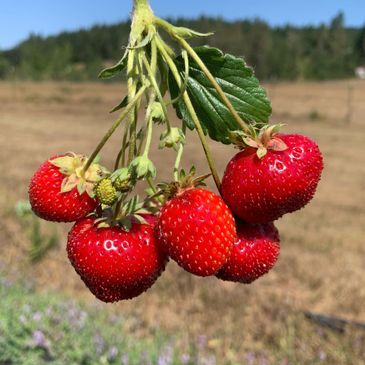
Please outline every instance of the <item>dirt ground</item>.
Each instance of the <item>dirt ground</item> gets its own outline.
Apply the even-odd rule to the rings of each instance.
[[[282,247],[279,262],[271,273],[249,286],[221,282],[213,278],[202,279],[186,274],[173,263],[169,264],[166,271],[153,288],[136,300],[105,306],[97,302],[84,287],[67,260],[65,249],[66,235],[69,225],[57,226],[45,223],[43,229],[50,231],[58,229],[62,244],[37,265],[30,265],[28,257],[29,240],[24,226],[14,215],[14,206],[19,199],[26,199],[28,181],[38,165],[51,155],[68,150],[88,154],[117,116],[108,112],[123,96],[126,88],[117,84],[23,83],[0,83],[0,136],[2,177],[0,181],[0,270],[16,277],[28,277],[37,283],[38,290],[59,290],[98,306],[125,315],[125,329],[135,336],[152,336],[160,331],[169,334],[177,345],[186,348],[203,336],[207,343],[207,351],[217,355],[221,363],[228,361],[251,364],[261,364],[260,356],[264,356],[273,364],[365,364],[365,332],[349,326],[343,334],[324,328],[305,318],[303,313],[307,311],[340,317],[349,320],[365,322],[365,167],[364,158],[365,82],[352,80],[337,82],[313,83],[282,83],[265,85],[272,100],[274,113],[271,121],[287,123],[286,131],[305,134],[317,141],[324,155],[325,169],[315,198],[306,209],[284,217],[276,223],[281,233]],[[191,140],[186,149],[184,164],[187,168],[193,163],[202,174],[208,171],[198,139],[190,132]],[[236,152],[233,148],[211,143],[221,175],[231,156]],[[173,163],[173,154],[165,151],[152,154],[160,170],[161,180],[169,178],[171,172],[165,168]],[[103,162],[111,169],[121,136],[117,132],[101,154]],[[255,362],[247,362],[248,355],[256,358]],[[213,190],[213,181],[208,182]]]

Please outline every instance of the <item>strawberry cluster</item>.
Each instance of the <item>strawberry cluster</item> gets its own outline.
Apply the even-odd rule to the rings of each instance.
[[[112,111],[120,110],[120,115],[101,140],[89,158],[71,153],[52,157],[42,164],[31,180],[29,196],[33,210],[38,216],[47,220],[61,222],[77,222],[68,234],[67,253],[72,265],[91,292],[102,301],[111,302],[136,297],[151,287],[163,271],[170,258],[187,271],[198,276],[215,276],[220,279],[244,283],[250,283],[269,271],[277,261],[280,249],[279,234],[273,222],[285,214],[301,209],[312,199],[321,176],[323,162],[318,146],[306,136],[280,134],[281,125],[269,125],[271,106],[265,92],[244,60],[210,47],[191,47],[187,40],[191,38],[209,36],[183,27],[177,27],[155,16],[147,0],[135,0],[129,42],[120,61],[100,73],[100,78],[112,78],[126,70],[128,94]],[[221,196],[202,188],[202,181],[210,175],[194,178],[194,169],[187,175],[180,166],[186,141],[186,128],[197,131],[212,176]],[[158,148],[173,148],[176,153],[172,182],[156,184],[157,170],[150,156],[155,123],[163,125]],[[215,141],[227,144],[231,143],[242,149],[228,164],[221,183],[210,147],[206,140],[207,135]],[[97,162],[98,154],[123,121],[123,131],[120,150],[111,173]],[[147,196],[141,203],[133,193],[138,182],[148,183]],[[180,56],[160,36],[161,28],[181,50]],[[169,107],[174,109],[181,122],[181,128],[171,125]],[[142,109],[144,118],[139,117]]]
[[[280,248],[279,233],[272,222],[285,214],[300,209],[310,201],[314,194],[323,168],[322,157],[317,145],[307,137],[299,135],[275,135],[286,147],[279,150],[268,148],[263,158],[258,156],[258,150],[249,146],[234,156],[226,168],[221,187],[222,197],[199,186],[201,179],[184,178],[161,189],[162,193],[153,211],[139,207],[132,215],[126,214],[124,218],[129,219],[129,225],[114,224],[107,220],[108,210],[106,203],[112,204],[120,182],[120,176],[113,181],[105,168],[97,164],[91,164],[88,170],[83,171],[87,157],[71,154],[52,157],[42,164],[31,180],[29,191],[30,202],[35,213],[46,220],[61,222],[76,222],[68,235],[67,252],[71,263],[86,285],[96,297],[105,302],[113,302],[136,297],[152,286],[163,271],[170,257],[188,272],[202,277],[215,275],[219,279],[244,283],[250,283],[269,271],[278,259]]]

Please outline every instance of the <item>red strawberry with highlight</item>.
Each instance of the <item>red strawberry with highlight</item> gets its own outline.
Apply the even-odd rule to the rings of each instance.
[[[211,192],[201,188],[188,188],[181,191],[164,205],[160,211],[157,229],[161,246],[168,254],[168,255],[187,271],[196,275],[203,276],[214,275],[226,262],[231,252],[236,237],[235,224],[234,219],[230,211],[222,199],[217,195]]]
[[[286,214],[302,208],[312,199],[320,179],[323,168],[323,162],[320,150],[315,142],[305,136],[292,134],[292,135],[278,134],[266,140],[266,145],[258,148],[247,146],[232,159],[227,166],[222,182],[221,191],[223,198],[234,214],[245,221],[253,223],[264,223],[271,222]]]
[[[117,226],[98,228],[94,218],[86,218],[76,223],[69,233],[67,247],[68,256],[76,271],[89,289],[96,297],[105,302],[114,302],[135,297],[141,294],[153,285],[165,267],[167,256],[158,248],[153,229],[149,224],[141,224],[133,223],[129,231],[124,230]]]
[[[94,197],[94,184],[105,174],[105,169],[97,164],[92,164],[84,175],[82,169],[88,159],[84,156],[72,154],[65,154],[67,155],[54,156],[43,163],[32,177],[29,188],[29,199],[34,213],[44,220],[62,222],[72,222],[80,219],[84,217],[95,209],[97,205],[97,201]]]
[[[260,225],[253,225],[245,223],[239,223],[237,227],[237,239],[234,245],[230,258],[223,268],[218,272],[217,277],[223,280],[245,283],[250,283],[268,272],[274,265],[278,258],[280,250],[280,243],[279,234],[275,226],[271,223]]]

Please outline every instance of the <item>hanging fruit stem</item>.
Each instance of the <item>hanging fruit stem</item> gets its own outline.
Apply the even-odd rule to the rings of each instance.
[[[138,102],[142,96],[146,89],[146,86],[142,86],[138,92],[135,96],[133,100],[131,100],[127,106],[120,115],[119,117],[114,123],[104,136],[96,148],[93,152],[85,165],[83,169],[83,175],[87,171],[90,166],[100,151],[121,123],[135,106]]]
[[[221,184],[217,169],[209,147],[203,130],[201,124],[186,90],[183,94],[183,99],[185,103],[191,117],[194,123],[200,139],[206,157],[214,180],[218,190],[220,190],[220,186]],[[182,81],[178,70],[174,62],[169,54],[164,47],[163,43],[161,42],[159,37],[157,35],[156,40],[157,46],[169,67],[180,89],[182,86]]]

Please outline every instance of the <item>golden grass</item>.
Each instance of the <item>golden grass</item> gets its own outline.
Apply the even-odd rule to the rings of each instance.
[[[172,262],[153,288],[136,300],[105,307],[126,316],[126,329],[138,336],[152,335],[160,329],[172,335],[181,347],[185,348],[200,335],[208,336],[208,351],[216,354],[222,363],[229,360],[243,363],[248,350],[267,356],[273,364],[365,364],[365,334],[350,328],[344,335],[322,329],[304,318],[303,311],[319,312],[365,322],[365,199],[364,127],[365,111],[365,83],[357,81],[318,83],[284,83],[266,85],[273,102],[273,121],[288,123],[286,131],[306,134],[316,140],[323,151],[325,166],[323,177],[314,200],[305,210],[286,216],[277,222],[282,238],[282,250],[279,262],[271,273],[249,286],[226,283],[210,278],[202,279],[186,274]],[[17,200],[27,198],[27,185],[32,174],[39,164],[51,155],[71,150],[88,154],[115,117],[106,112],[119,101],[125,91],[124,87],[118,85],[51,83],[0,83],[0,127],[1,159],[0,202],[1,206],[0,241],[1,248],[0,269],[21,277],[28,276],[37,282],[38,288],[61,290],[90,302],[96,302],[83,285],[67,261],[64,246],[68,224],[58,228],[64,244],[38,265],[32,266],[27,260],[27,237],[11,211]],[[186,150],[185,166],[196,165],[200,174],[208,171],[198,139],[190,132],[191,140]],[[230,147],[211,143],[221,175],[226,164],[235,151]],[[153,156],[159,164],[162,179],[167,179],[171,173],[165,168],[172,164],[173,154],[163,151]],[[102,152],[102,159],[110,168],[117,150],[120,136],[116,135]],[[349,118],[349,87],[352,88],[350,123]]]

